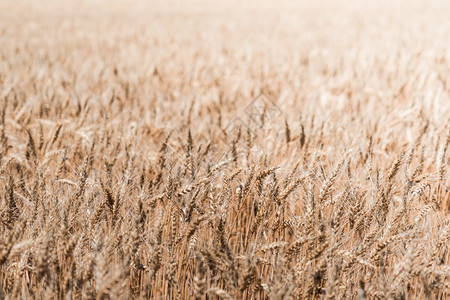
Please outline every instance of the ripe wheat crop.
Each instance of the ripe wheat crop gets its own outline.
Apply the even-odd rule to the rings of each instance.
[[[0,299],[450,299],[450,3],[444,0],[344,1],[199,1],[9,1],[1,0],[0,13]]]

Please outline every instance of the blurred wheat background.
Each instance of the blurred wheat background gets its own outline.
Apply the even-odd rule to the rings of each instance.
[[[418,1],[222,1],[12,1],[0,0],[0,298],[19,299],[450,299],[450,169],[450,2],[444,0]]]

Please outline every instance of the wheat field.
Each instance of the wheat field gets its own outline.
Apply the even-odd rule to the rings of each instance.
[[[450,17],[450,2],[445,0],[417,1],[252,1],[60,1],[0,1],[0,299],[450,299]]]

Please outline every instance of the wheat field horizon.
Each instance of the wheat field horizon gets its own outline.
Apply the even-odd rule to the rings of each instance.
[[[265,1],[101,1],[12,1],[0,0],[0,299],[450,299],[450,44],[450,3],[444,0],[418,1]]]

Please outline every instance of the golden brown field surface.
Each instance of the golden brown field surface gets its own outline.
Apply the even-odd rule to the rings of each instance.
[[[432,299],[450,298],[450,4],[447,0],[415,1],[258,1],[14,1],[0,0],[0,299]]]

